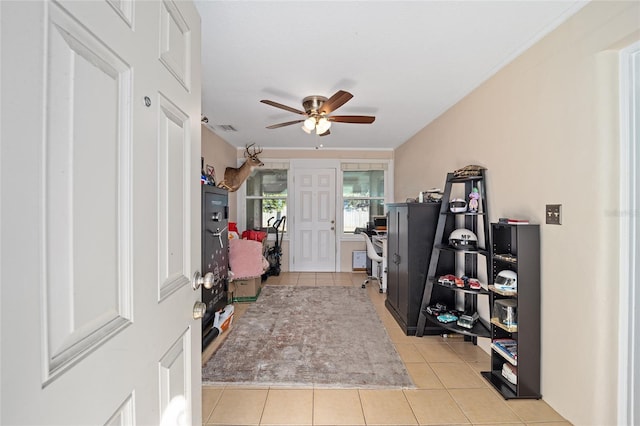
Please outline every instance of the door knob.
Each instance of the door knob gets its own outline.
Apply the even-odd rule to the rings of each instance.
[[[197,320],[203,318],[206,312],[207,306],[205,303],[198,301],[197,300],[194,304],[193,309],[193,318]]]
[[[192,282],[191,280],[193,290],[198,290],[202,284],[206,289],[212,289],[214,282],[214,276],[212,272],[207,272],[203,278],[200,273],[201,272],[197,271],[193,273]]]

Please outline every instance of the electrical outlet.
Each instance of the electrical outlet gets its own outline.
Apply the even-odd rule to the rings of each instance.
[[[547,204],[545,214],[546,220],[546,224],[550,224],[561,225],[561,204]]]

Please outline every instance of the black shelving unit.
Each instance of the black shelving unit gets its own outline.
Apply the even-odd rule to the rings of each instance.
[[[491,230],[493,243],[492,272],[493,282],[500,271],[509,270],[517,273],[517,291],[501,290],[489,285],[491,306],[491,337],[493,343],[498,339],[511,339],[517,342],[517,355],[516,359],[505,356],[498,350],[491,348],[491,371],[481,373],[506,399],[540,399],[540,348],[540,232],[539,225],[525,224],[518,225],[498,223],[492,223]],[[494,308],[494,303],[500,300],[509,300],[516,306],[517,324],[505,326]],[[517,371],[515,384],[502,375],[504,362],[516,363]]]
[[[465,335],[476,344],[478,336],[489,338],[491,334],[489,322],[481,317],[471,329],[462,327],[454,323],[442,323],[437,319],[437,315],[431,315],[426,308],[442,302],[451,309],[451,302],[442,300],[441,291],[445,289],[456,298],[461,298],[465,314],[472,314],[477,312],[479,296],[488,301],[489,295],[486,282],[480,290],[473,290],[468,287],[461,287],[443,285],[437,281],[442,274],[456,274],[455,267],[460,257],[464,258],[463,272],[468,277],[478,278],[478,262],[484,259],[486,270],[490,271],[490,237],[488,200],[486,186],[486,170],[481,170],[477,176],[463,177],[456,177],[454,173],[448,173],[446,180],[435,237],[423,293],[418,323],[416,329],[416,336],[423,336],[426,324],[438,327],[443,330]],[[473,188],[477,188],[480,197],[477,211],[451,212],[449,203],[454,192],[453,186],[463,187],[465,200]],[[450,230],[463,227],[473,232],[478,237],[478,249],[461,250],[453,247],[449,244]]]

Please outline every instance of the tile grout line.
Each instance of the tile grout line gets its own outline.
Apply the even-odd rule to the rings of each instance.
[[[266,408],[266,407],[270,392],[272,388],[270,387],[267,388],[267,393],[265,399],[259,421],[258,422],[258,426],[262,425],[262,422]]]
[[[467,414],[463,409],[458,402],[451,393],[449,388],[444,388],[451,399],[456,405],[460,411],[464,416],[467,420],[469,424],[473,425],[473,423]]]
[[[223,386],[221,391],[213,405],[212,404],[211,410],[208,415],[206,421],[204,418],[203,421],[203,425],[209,424],[208,423],[212,416],[215,409],[220,402],[225,389],[225,386]]]
[[[364,423],[365,426],[368,424],[367,421],[363,405],[361,396],[360,389],[357,389],[358,398],[360,405],[362,416]]]
[[[405,399],[414,417],[416,423],[414,424],[419,425],[421,424],[414,410],[414,408],[413,406],[407,397],[406,393],[406,389],[402,389],[402,392]]]

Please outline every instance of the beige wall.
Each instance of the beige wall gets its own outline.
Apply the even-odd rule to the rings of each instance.
[[[216,183],[220,182],[224,176],[225,167],[236,167],[236,148],[225,141],[202,124],[201,156],[204,157],[205,170],[206,172],[206,165],[210,165],[214,167],[216,179]],[[229,193],[230,221],[236,221],[236,209],[232,207],[236,202],[236,193]]]
[[[443,185],[446,173],[468,164],[479,164],[488,168],[488,188],[491,222],[503,216],[526,218],[541,224],[542,272],[542,392],[543,399],[574,424],[616,424],[617,401],[618,235],[618,219],[614,212],[618,204],[618,49],[640,39],[640,2],[592,2],[591,3],[395,151],[395,199],[403,200],[422,188]],[[563,205],[562,226],[544,225],[544,206],[556,203]]]

